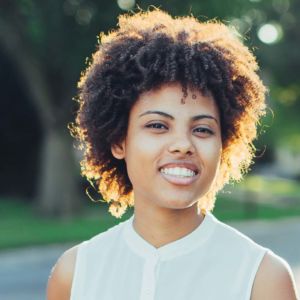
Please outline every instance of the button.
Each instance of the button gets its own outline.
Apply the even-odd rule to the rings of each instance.
[[[149,274],[145,274],[145,278],[146,282],[151,283],[153,282],[153,277]]]
[[[157,264],[157,263],[159,260],[159,256],[160,255],[156,254],[154,255],[150,258],[149,259],[149,263],[152,264]]]

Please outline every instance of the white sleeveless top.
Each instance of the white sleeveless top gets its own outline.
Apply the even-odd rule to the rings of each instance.
[[[129,219],[92,238],[80,244],[78,250],[71,292],[71,300],[118,300],[122,299],[129,300],[197,300],[201,299],[210,300],[249,300],[254,279],[260,263],[266,251],[272,251],[259,245],[252,240],[235,229],[218,220],[212,213],[207,212],[203,221],[195,230],[182,238],[160,247],[156,248],[142,238],[135,230],[133,226],[134,215]]]

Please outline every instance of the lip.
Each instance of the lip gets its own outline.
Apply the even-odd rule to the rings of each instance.
[[[181,167],[186,168],[195,172],[197,176],[198,172],[199,174],[199,170],[198,168],[193,162],[189,161],[173,161],[166,163],[159,167],[159,171],[163,168],[170,168]]]
[[[159,172],[164,179],[170,183],[176,185],[183,186],[187,186],[193,183],[194,182],[199,178],[200,174],[199,168],[192,161],[182,160],[173,160],[163,164],[159,167]],[[186,178],[168,174],[162,173],[161,170],[163,168],[175,168],[177,167],[181,167],[186,168],[195,172],[195,175],[191,177],[186,177]]]
[[[160,173],[165,180],[172,184],[182,186],[187,186],[191,184],[197,180],[200,175],[199,175],[200,173],[199,172],[195,175],[191,177],[185,177],[187,178],[175,176],[173,175],[167,174],[160,172]]]

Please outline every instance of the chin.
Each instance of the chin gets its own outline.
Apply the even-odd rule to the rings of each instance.
[[[170,200],[164,201],[161,203],[163,207],[170,209],[186,209],[196,204],[198,202],[194,200],[189,200],[175,199],[177,200],[173,199],[175,200]]]

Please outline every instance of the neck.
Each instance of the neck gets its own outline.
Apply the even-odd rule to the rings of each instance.
[[[177,240],[187,235],[196,229],[202,222],[204,218],[204,215],[198,211],[196,204],[189,208],[183,209],[151,208],[144,209],[135,202],[133,226],[136,232],[145,240],[156,248],[158,248]]]

